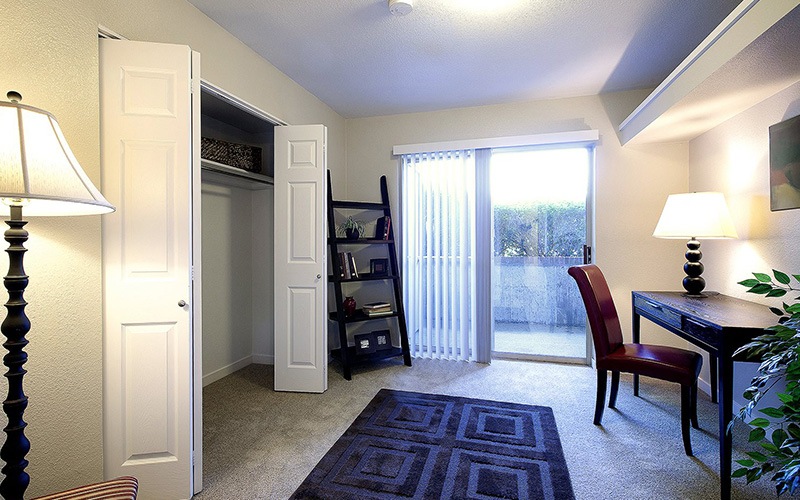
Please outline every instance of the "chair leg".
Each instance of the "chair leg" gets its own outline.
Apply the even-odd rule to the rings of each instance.
[[[620,371],[612,371],[610,394],[608,408],[615,408],[619,385]]]
[[[693,456],[690,438],[690,424],[692,409],[691,386],[687,386],[681,385],[681,426],[684,448],[687,456]]]
[[[699,429],[699,425],[697,415],[697,407],[698,385],[696,380],[691,388],[692,392],[691,393],[691,400],[692,408],[691,417],[692,425],[695,429]]]
[[[597,369],[597,388],[596,403],[594,421],[594,425],[600,425],[603,415],[607,381],[607,371]]]

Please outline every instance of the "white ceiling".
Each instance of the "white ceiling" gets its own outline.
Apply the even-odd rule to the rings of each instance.
[[[414,0],[414,10],[403,18],[390,15],[385,0],[191,0],[191,3],[345,118],[372,116],[521,101],[597,94],[603,92],[655,87],[734,9],[739,0],[484,0]]]

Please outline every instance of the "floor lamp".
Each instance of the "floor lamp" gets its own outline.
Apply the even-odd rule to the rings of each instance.
[[[21,499],[29,483],[29,475],[24,471],[29,462],[24,458],[30,448],[30,443],[24,433],[26,424],[23,418],[28,399],[23,390],[24,365],[28,358],[24,350],[29,341],[24,337],[30,331],[30,322],[25,313],[26,301],[22,298],[29,279],[23,268],[24,244],[29,236],[24,227],[27,223],[22,217],[23,209],[28,216],[71,216],[108,213],[115,210],[91,182],[72,153],[54,116],[46,111],[19,103],[22,95],[10,91],[7,95],[9,102],[0,100],[0,215],[10,215],[4,237],[8,243],[9,269],[3,283],[8,292],[7,315],[0,326],[0,330],[7,340],[3,345],[8,352],[2,360],[7,368],[8,394],[2,406],[9,422],[4,429],[6,440],[0,451],[0,457],[5,463],[1,470],[5,478],[0,483],[0,494],[6,499]]]

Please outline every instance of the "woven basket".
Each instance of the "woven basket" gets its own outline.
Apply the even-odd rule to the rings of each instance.
[[[259,147],[241,144],[232,143],[216,139],[203,137],[201,140],[201,157],[210,160],[234,167],[257,173],[262,171],[261,158],[262,149]]]

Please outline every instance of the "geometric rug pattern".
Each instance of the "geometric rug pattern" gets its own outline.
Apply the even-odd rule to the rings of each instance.
[[[547,499],[575,499],[552,410],[547,407],[382,389],[373,399],[310,473],[291,498],[296,499]]]

